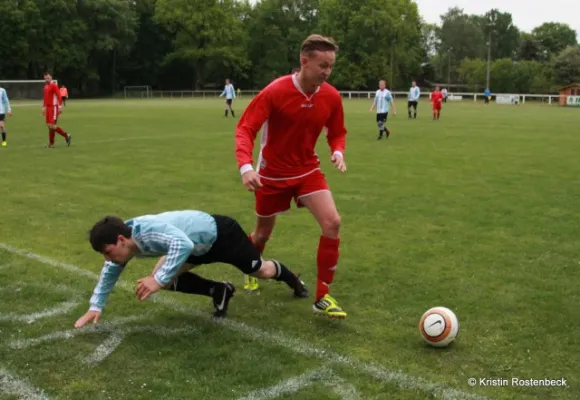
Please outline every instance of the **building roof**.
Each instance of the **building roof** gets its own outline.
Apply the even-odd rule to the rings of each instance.
[[[573,84],[569,84],[563,87],[559,88],[560,91],[571,87],[580,87],[580,83],[571,83]]]

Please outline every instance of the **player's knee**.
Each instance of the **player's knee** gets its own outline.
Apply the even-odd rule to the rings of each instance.
[[[256,229],[252,234],[252,241],[256,246],[261,247],[265,245],[270,238],[271,236],[272,230],[267,228],[263,228],[261,229]]]
[[[262,261],[260,268],[256,271],[252,273],[252,275],[258,278],[263,279],[268,279],[272,278],[276,276],[276,267],[273,261],[267,260],[269,261]]]
[[[321,225],[324,236],[333,237],[337,237],[340,231],[341,219],[340,215],[337,213],[330,215],[323,220]]]

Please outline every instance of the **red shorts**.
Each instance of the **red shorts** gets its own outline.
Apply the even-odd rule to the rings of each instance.
[[[45,119],[47,124],[56,124],[59,116],[58,106],[47,106],[45,110]]]
[[[442,107],[441,108],[441,103],[435,103],[437,104],[433,104],[433,110],[440,111]]]
[[[317,192],[330,190],[322,170],[318,169],[302,177],[290,179],[276,180],[261,178],[262,187],[255,192],[256,199],[255,208],[257,215],[265,217],[272,216],[281,213],[290,209],[293,198],[298,208],[303,207],[299,199]]]

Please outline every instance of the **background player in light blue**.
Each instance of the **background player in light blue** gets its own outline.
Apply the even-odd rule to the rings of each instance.
[[[294,296],[303,298],[308,296],[308,291],[302,280],[277,260],[263,260],[260,253],[254,246],[240,225],[232,218],[226,216],[212,215],[196,210],[182,210],[142,216],[125,221],[117,217],[109,216],[98,221],[91,230],[89,239],[94,250],[102,254],[106,260],[98,283],[90,300],[90,309],[74,324],[78,329],[89,322],[98,322],[108,297],[128,262],[135,257],[140,258],[161,257],[151,275],[139,279],[136,291],[137,298],[142,301],[161,289],[191,294],[205,295],[212,298],[215,309],[214,316],[221,318],[226,316],[230,299],[234,296],[235,288],[230,282],[219,282],[206,279],[189,271],[196,266],[220,262],[233,265],[246,274],[263,279],[273,279],[284,282],[293,290]]]
[[[7,144],[6,139],[7,135],[5,125],[5,119],[7,115],[10,116],[12,115],[11,107],[6,90],[0,86],[0,129],[2,137],[2,141],[1,145],[5,148]]]
[[[376,121],[379,128],[379,134],[377,140],[381,140],[384,132],[387,139],[391,134],[390,130],[386,128],[386,123],[388,116],[390,106],[392,105],[393,109],[393,115],[396,116],[396,109],[392,94],[386,87],[386,81],[382,79],[379,83],[379,88],[376,92],[372,105],[369,111],[372,112],[376,106],[377,108]]]
[[[412,107],[414,111],[413,115],[413,118],[416,119],[417,115],[417,109],[418,103],[420,96],[420,90],[416,83],[416,81],[413,81],[411,87],[409,91],[408,100],[408,119],[412,118],[411,109]]]
[[[226,100],[225,117],[229,116],[228,115],[228,111],[230,111],[233,117],[235,118],[235,114],[233,109],[232,106],[233,99],[235,99],[236,95],[234,87],[230,82],[230,79],[226,79],[225,83],[226,83],[223,91],[220,95],[219,97],[221,97],[226,96]]]

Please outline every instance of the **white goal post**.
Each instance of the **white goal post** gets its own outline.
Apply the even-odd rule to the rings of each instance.
[[[0,86],[6,90],[8,96],[11,100],[28,99],[38,100],[42,101],[43,97],[43,90],[46,83],[44,80],[0,80]],[[57,80],[54,81],[58,84]]]
[[[124,95],[125,99],[146,98],[152,98],[152,93],[151,86],[147,86],[143,85],[144,86],[124,86]]]

